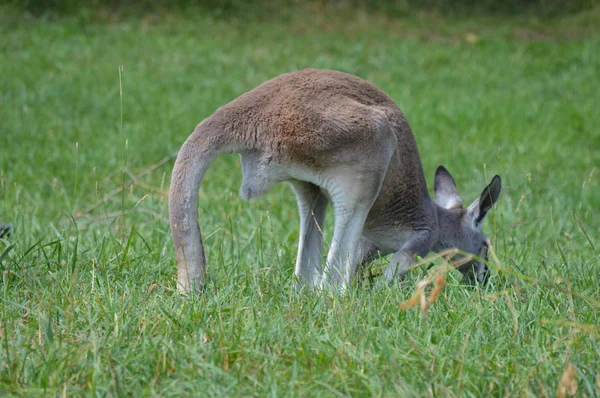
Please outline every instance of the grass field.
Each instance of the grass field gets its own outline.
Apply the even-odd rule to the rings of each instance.
[[[15,233],[0,242],[0,396],[149,396],[559,396],[577,391],[578,396],[600,396],[600,37],[600,8],[555,19],[483,17],[450,19],[429,14],[395,19],[343,9],[291,9],[280,18],[220,19],[196,10],[139,15],[98,12],[35,18],[0,5],[0,222],[14,224]],[[485,225],[499,260],[488,288],[463,285],[457,272],[450,273],[440,298],[426,312],[398,307],[414,293],[417,282],[428,275],[427,265],[414,270],[400,285],[375,290],[365,283],[340,296],[318,291],[292,292],[298,221],[293,191],[283,183],[258,200],[243,203],[237,194],[242,171],[235,156],[222,157],[209,169],[200,192],[200,216],[208,257],[208,285],[205,294],[192,298],[176,294],[176,267],[167,218],[167,192],[174,153],[197,124],[217,108],[274,75],[307,67],[330,68],[357,74],[385,90],[405,112],[414,130],[430,187],[436,166],[443,163],[453,174],[466,201],[471,202],[495,173],[503,176],[503,194]]]

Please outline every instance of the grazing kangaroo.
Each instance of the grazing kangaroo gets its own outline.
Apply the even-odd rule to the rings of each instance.
[[[240,153],[243,178],[239,195],[246,199],[261,195],[277,182],[288,180],[296,195],[300,216],[300,235],[295,272],[300,281],[310,286],[333,285],[343,289],[351,285],[359,265],[364,266],[379,256],[396,253],[383,274],[388,284],[415,264],[415,255],[424,256],[429,252],[453,248],[485,258],[489,242],[482,230],[482,221],[500,195],[501,179],[497,175],[471,205],[464,209],[453,178],[441,165],[435,175],[435,203],[429,196],[416,143],[406,118],[389,96],[371,84],[355,76],[335,71],[308,69],[279,76],[262,84],[219,109],[211,116],[200,123],[182,146],[174,166],[169,196],[169,214],[178,265],[178,288],[183,291],[202,288],[205,276],[206,260],[198,222],[197,199],[200,183],[211,162],[222,153]],[[334,214],[334,233],[324,269],[321,268],[323,226],[327,205],[331,202]],[[485,281],[487,269],[484,263],[473,260],[458,268],[466,275],[474,275],[481,282]]]

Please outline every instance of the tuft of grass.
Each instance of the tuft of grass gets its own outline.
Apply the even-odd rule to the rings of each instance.
[[[0,17],[0,167],[0,222],[14,225],[12,237],[0,239],[0,395],[79,395],[334,396],[482,396],[554,396],[560,391],[586,396],[600,395],[599,303],[600,157],[598,59],[600,10],[555,19],[482,17],[452,20],[436,16],[393,18],[348,10],[336,14],[330,8],[304,9],[286,18],[247,23],[241,18],[220,19],[197,12],[137,16],[106,13],[35,19],[5,5]],[[291,289],[299,221],[292,192],[282,184],[259,200],[244,203],[237,197],[241,169],[234,155],[220,158],[207,173],[199,195],[200,219],[209,260],[207,292],[195,297],[176,294],[174,253],[168,227],[166,198],[173,155],[196,124],[220,106],[270,77],[305,67],[331,68],[357,74],[387,91],[405,112],[415,133],[429,182],[438,163],[451,170],[467,202],[478,194],[491,175],[501,174],[505,183],[502,198],[485,225],[497,255],[489,288],[463,286],[454,272],[447,273],[437,292],[418,282],[430,276],[425,266],[415,269],[401,285],[375,290],[366,282],[341,295]],[[413,296],[418,285],[431,302],[426,312],[399,307]],[[325,238],[332,236],[330,214]]]

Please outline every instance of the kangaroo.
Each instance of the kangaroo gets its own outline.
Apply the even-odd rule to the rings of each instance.
[[[464,208],[454,180],[443,166],[438,167],[435,176],[435,202],[429,195],[416,142],[405,116],[389,96],[362,78],[336,71],[308,69],[276,76],[218,109],[198,125],[180,149],[173,169],[169,198],[169,215],[178,266],[178,291],[202,289],[204,283],[206,260],[198,221],[197,200],[200,183],[211,162],[222,153],[239,153],[242,169],[241,197],[246,200],[261,195],[277,182],[288,181],[296,196],[300,218],[300,235],[294,274],[302,284],[314,287],[332,286],[343,289],[351,285],[359,267],[367,265],[379,256],[395,253],[384,273],[385,282],[390,283],[414,264],[416,255],[424,257],[428,252],[456,248],[479,257],[458,267],[463,274],[485,283],[488,271],[484,261],[490,242],[481,230],[483,220],[500,195],[501,179],[497,175],[471,205]],[[323,223],[329,202],[334,211],[334,233],[324,268],[322,264]]]

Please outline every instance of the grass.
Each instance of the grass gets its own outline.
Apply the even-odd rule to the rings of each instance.
[[[600,190],[600,80],[600,9],[554,19],[476,17],[469,19],[447,19],[430,15],[395,19],[343,9],[306,9],[290,11],[281,19],[221,19],[197,12],[126,15],[97,12],[66,16],[29,17],[9,6],[0,7],[0,221],[16,226],[12,237],[0,241],[0,395],[223,396],[555,396],[567,365],[573,364],[573,379],[579,396],[600,396],[600,282],[599,278]],[[503,176],[504,190],[485,227],[501,263],[488,288],[464,286],[453,272],[438,301],[426,312],[398,309],[427,274],[426,266],[413,271],[403,284],[379,291],[362,284],[341,297],[320,292],[292,293],[298,219],[292,191],[283,184],[258,200],[244,203],[237,195],[241,174],[236,157],[221,157],[208,172],[200,192],[200,219],[209,258],[207,291],[199,297],[176,294],[174,253],[168,227],[166,194],[173,159],[151,171],[147,168],[174,153],[197,123],[222,105],[274,75],[306,67],[337,69],[363,76],[388,92],[404,110],[414,130],[430,187],[436,165],[443,164],[452,172],[467,202],[473,200],[494,173]],[[149,173],[131,183],[131,176],[145,171]],[[103,197],[116,189],[118,193],[104,202]]]

